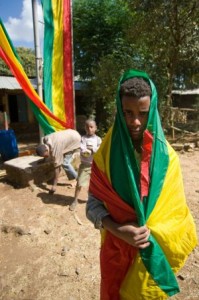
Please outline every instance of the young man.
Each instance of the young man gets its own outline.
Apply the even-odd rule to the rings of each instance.
[[[94,120],[88,119],[85,123],[85,127],[86,135],[83,135],[81,139],[80,154],[81,163],[80,164],[78,174],[74,200],[70,206],[69,208],[72,212],[75,209],[78,203],[78,197],[80,193],[82,187],[86,187],[89,185],[91,170],[91,166],[93,158],[93,154],[97,151],[101,143],[101,138],[95,134],[97,129],[96,123]]]
[[[81,135],[75,130],[69,129],[61,131],[55,132],[45,136],[43,140],[43,144],[39,145],[36,149],[36,153],[40,156],[47,157],[51,156],[53,158],[55,166],[55,171],[54,175],[52,189],[51,187],[50,193],[55,193],[58,179],[62,166],[69,180],[77,179],[77,173],[72,165],[72,162],[74,157],[74,153],[79,152],[80,148]]]
[[[94,223],[95,227],[101,229],[102,243],[100,256],[101,272],[101,300],[111,300],[166,299],[180,291],[174,274],[181,268],[187,257],[196,245],[197,241],[195,226],[191,215],[186,203],[178,157],[166,140],[162,129],[157,108],[157,93],[154,85],[146,73],[132,70],[128,70],[120,79],[116,101],[117,105],[117,112],[114,124],[105,137],[99,150],[94,157],[91,176],[89,197],[86,210],[88,219]]]

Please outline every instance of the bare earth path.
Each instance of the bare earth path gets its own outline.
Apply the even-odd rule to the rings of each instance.
[[[48,195],[49,186],[45,185],[36,189],[27,188],[21,189],[15,189],[1,178],[0,183],[0,235],[0,299],[7,300],[99,300],[99,265],[98,256],[100,245],[99,234],[87,220],[85,216],[85,210],[86,190],[81,192],[79,204],[76,213],[69,211],[68,207],[73,200],[74,189],[69,189],[66,177],[61,177],[57,191],[55,195]],[[199,189],[199,151],[189,153],[179,154],[184,178],[187,201],[192,212],[198,229],[199,225],[199,193],[195,191]],[[181,293],[171,298],[187,300],[199,299],[199,248],[196,248],[188,260],[185,266],[178,275],[178,279],[181,289]]]

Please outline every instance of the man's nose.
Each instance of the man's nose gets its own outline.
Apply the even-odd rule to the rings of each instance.
[[[131,118],[131,124],[135,126],[141,125],[141,123],[138,117],[136,116],[135,116]]]

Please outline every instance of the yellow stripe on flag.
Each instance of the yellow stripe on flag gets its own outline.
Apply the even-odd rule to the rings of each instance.
[[[54,26],[54,36],[53,49],[52,72],[52,97],[53,111],[56,116],[60,119],[66,121],[65,109],[64,104],[64,92],[63,85],[64,87],[63,79],[64,81],[63,66],[63,54],[64,56],[63,49],[63,1],[61,0],[55,0],[57,1],[52,1],[53,18]]]
[[[150,228],[152,234],[161,246],[172,268],[175,273],[184,265],[186,258],[197,244],[194,228],[194,222],[186,203],[182,184],[180,167],[178,162],[179,158],[168,143],[169,158],[170,158],[167,172],[162,190],[157,202],[147,222],[147,227]],[[138,255],[130,268],[123,282],[120,292],[121,300],[132,300],[132,292],[135,299],[167,299],[168,297],[156,284],[146,269],[139,254]]]

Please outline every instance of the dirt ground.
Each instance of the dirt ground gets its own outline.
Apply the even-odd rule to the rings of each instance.
[[[59,184],[54,195],[48,194],[49,185],[45,184],[36,188],[30,188],[16,189],[5,181],[5,176],[0,177],[0,232],[1,236],[0,251],[0,299],[6,300],[99,300],[99,261],[98,257],[100,245],[99,233],[85,217],[85,206],[87,195],[86,189],[80,193],[80,200],[76,212],[71,212],[68,208],[72,201],[74,193],[74,188],[69,188],[69,183],[65,176],[60,177]],[[198,229],[199,227],[199,193],[195,191],[199,189],[199,151],[179,154],[184,178],[186,197]],[[199,248],[196,248],[187,261],[185,266],[178,275],[178,279],[182,292],[171,299],[199,299]]]

